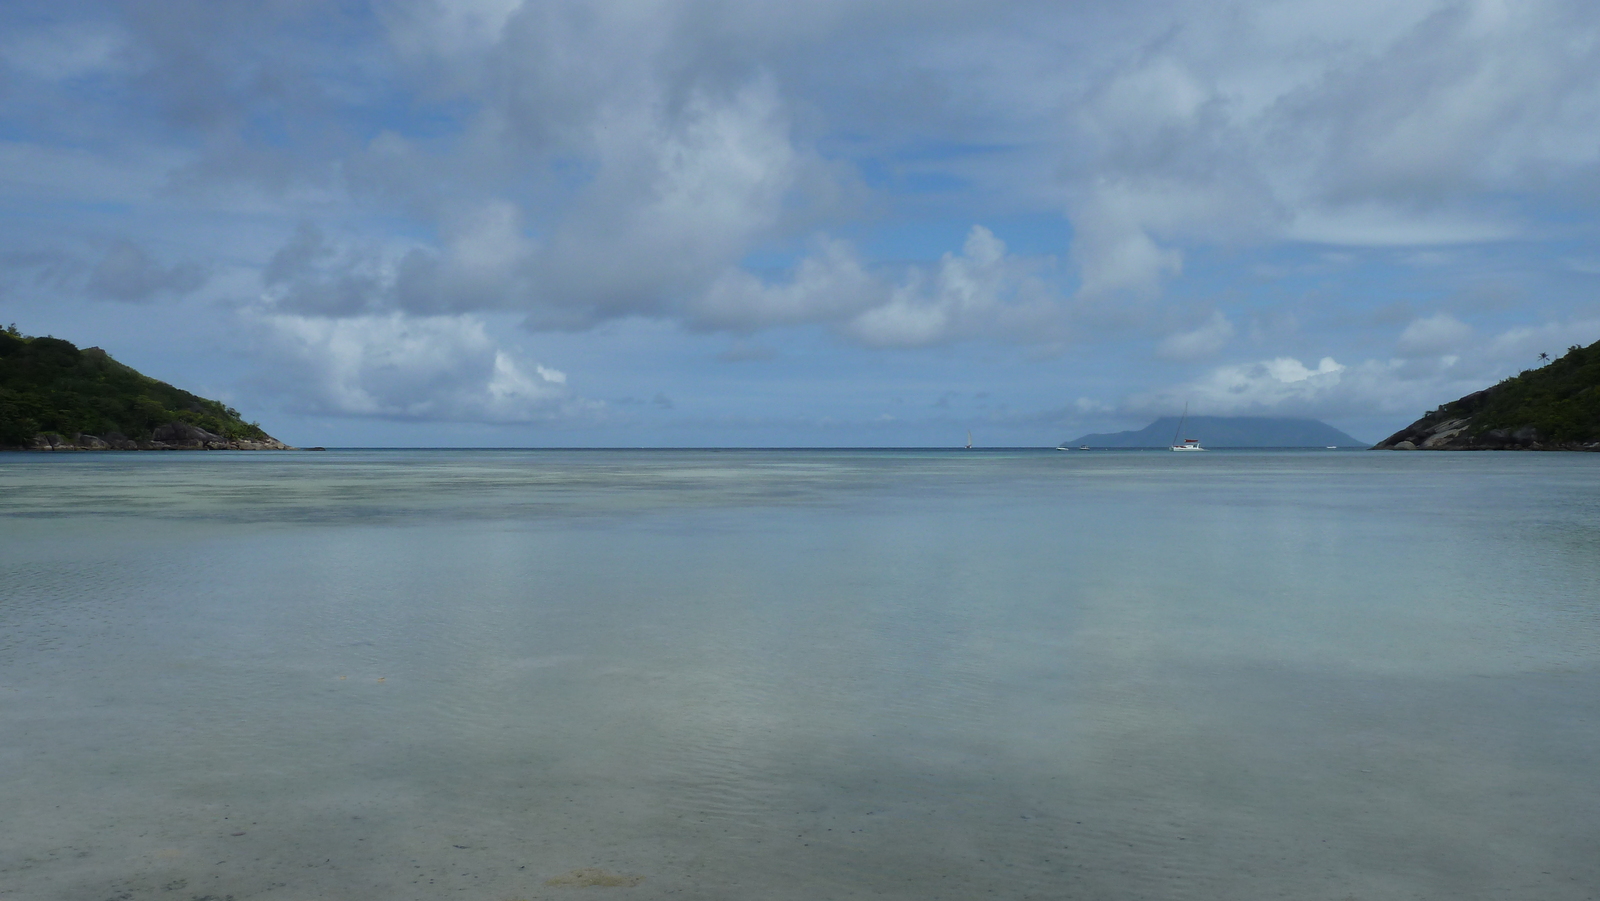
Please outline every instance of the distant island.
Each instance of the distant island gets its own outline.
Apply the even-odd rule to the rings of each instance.
[[[1600,341],[1586,347],[1572,346],[1566,354],[1541,369],[1530,370],[1430,411],[1420,419],[1376,445],[1376,449],[1411,450],[1563,450],[1600,451]]]
[[[1369,442],[1361,441],[1328,424],[1312,419],[1262,417],[1187,416],[1182,438],[1197,438],[1203,446],[1216,448],[1367,447]],[[1161,417],[1141,430],[1085,435],[1062,444],[1071,447],[1087,445],[1093,448],[1137,448],[1170,446],[1181,417]]]
[[[52,337],[29,337],[12,325],[0,331],[0,450],[286,450],[293,449],[264,432],[257,424],[245,422],[236,410],[148,377],[114,360],[101,348],[80,349],[70,342]]]

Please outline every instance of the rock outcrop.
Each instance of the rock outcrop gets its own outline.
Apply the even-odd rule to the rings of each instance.
[[[163,450],[295,450],[291,446],[271,437],[229,439],[192,425],[174,421],[155,428],[148,439],[135,440],[115,431],[104,435],[75,434],[69,437],[53,433],[37,433],[24,449],[39,451]]]
[[[1374,446],[1374,449],[1409,450],[1553,450],[1600,451],[1600,342],[1587,348],[1571,347],[1566,355],[1541,369],[1526,372],[1442,406]]]
[[[1425,417],[1374,446],[1374,449],[1407,450],[1575,450],[1600,451],[1600,442],[1556,442],[1543,439],[1537,428],[1528,425],[1518,429],[1489,429],[1477,434],[1472,434],[1472,418],[1449,418],[1433,421]]]
[[[149,377],[118,362],[100,348],[81,349],[62,338],[25,336],[13,326],[0,329],[0,450],[75,451],[128,450],[292,450],[221,401],[204,398]]]

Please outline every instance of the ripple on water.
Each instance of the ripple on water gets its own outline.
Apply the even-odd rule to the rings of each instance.
[[[1217,455],[1181,471],[1166,457],[681,454],[330,454],[239,464],[208,458],[7,469],[0,516],[0,810],[0,883],[23,897],[112,897],[119,893],[380,899],[585,895],[608,879],[647,878],[629,896],[804,898],[1533,898],[1575,901],[1600,879],[1597,642],[1592,472],[1561,463],[1343,455],[1296,467],[1289,457]],[[1434,511],[1425,529],[1394,517],[1393,509]]]

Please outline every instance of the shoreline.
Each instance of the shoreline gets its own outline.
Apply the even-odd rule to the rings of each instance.
[[[134,451],[212,450],[298,450],[266,434],[260,439],[230,439],[193,426],[177,423],[171,423],[156,430],[151,439],[131,439],[117,432],[101,436],[79,433],[70,438],[54,433],[38,433],[33,438],[31,444],[23,446],[0,446],[0,451],[57,453],[62,452]]]

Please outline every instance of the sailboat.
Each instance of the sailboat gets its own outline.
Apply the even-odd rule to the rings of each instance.
[[[1180,441],[1187,415],[1187,403],[1170,447],[1171,451],[1204,451],[1198,440],[1191,438],[1184,438]]]
[[[967,439],[965,449],[969,450],[973,448],[972,439],[972,434],[969,430],[967,433]]]

